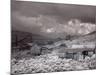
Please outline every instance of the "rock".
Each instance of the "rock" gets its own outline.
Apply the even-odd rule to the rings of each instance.
[[[90,61],[90,57],[88,56],[86,56],[85,59],[85,61]]]
[[[93,51],[89,52],[88,51],[88,56],[92,56],[93,55]]]
[[[91,58],[92,59],[96,59],[96,54],[93,54]]]
[[[38,45],[34,45],[33,47],[32,45],[31,51],[33,55],[40,55],[41,53],[40,47]]]

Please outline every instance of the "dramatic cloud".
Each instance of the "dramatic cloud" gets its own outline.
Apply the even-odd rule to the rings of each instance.
[[[29,32],[35,34],[37,34],[50,37],[54,38],[66,35],[84,35],[89,33],[93,31],[95,31],[95,24],[91,24],[91,23],[95,23],[95,6],[88,6],[72,5],[58,4],[44,3],[30,2],[26,2],[12,1],[12,13],[11,17],[12,21],[12,30],[15,30]],[[88,23],[82,23],[84,22],[90,22]],[[79,21],[80,20],[82,21]]]

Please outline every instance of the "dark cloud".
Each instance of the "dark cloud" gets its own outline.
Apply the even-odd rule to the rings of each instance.
[[[32,16],[30,17],[34,16],[32,17],[39,15],[40,14],[45,15],[56,16],[63,19],[76,18],[86,18],[84,17],[89,18],[95,18],[96,11],[95,13],[96,7],[94,6],[90,6],[76,5],[63,4],[59,4],[47,3],[31,2],[19,1],[16,1],[12,2],[12,11],[18,11],[22,14],[26,16]]]
[[[12,1],[11,5],[11,9],[12,15],[11,13],[12,25],[12,30],[26,31],[27,32],[41,34],[45,36],[49,35],[51,37],[57,36],[57,37],[61,36],[66,33],[66,34],[72,34],[72,33],[70,33],[71,27],[67,25],[67,21],[71,19],[80,19],[82,21],[95,23],[96,9],[96,7],[94,6],[86,6],[76,5],[62,4],[46,3],[32,2],[16,1]],[[72,32],[73,32],[77,29],[72,29]],[[68,27],[65,29],[64,29],[65,27],[64,26]],[[73,35],[74,34],[76,33],[73,33]],[[69,27],[69,31],[68,29]]]

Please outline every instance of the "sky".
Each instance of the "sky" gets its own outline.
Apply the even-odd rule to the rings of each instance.
[[[63,4],[47,3],[32,2],[18,1],[12,0],[11,7],[11,24],[12,30],[16,31],[20,31],[29,32],[35,34],[37,34],[47,37],[55,38],[60,37],[65,37],[67,35],[84,35],[89,33],[93,31],[95,31],[95,22],[96,10],[96,6],[83,5],[79,5]]]

